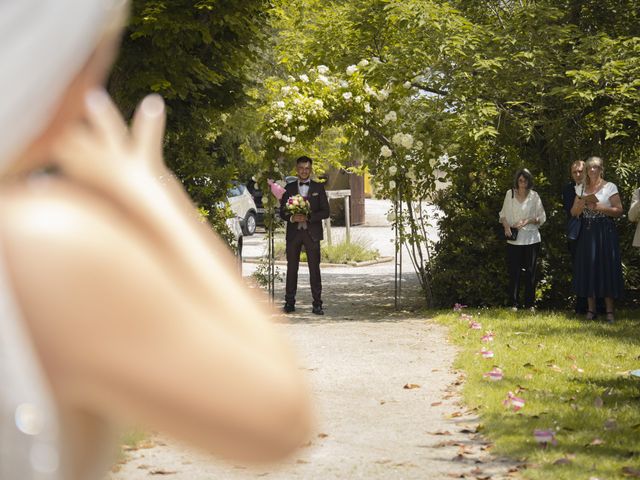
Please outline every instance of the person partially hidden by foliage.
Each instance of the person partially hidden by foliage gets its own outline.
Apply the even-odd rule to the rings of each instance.
[[[524,283],[524,307],[534,311],[537,260],[540,247],[541,239],[539,228],[546,220],[546,214],[539,196],[533,189],[533,178],[528,169],[522,168],[517,171],[514,177],[513,186],[506,192],[499,218],[504,230],[504,236],[507,243],[507,259],[509,278],[508,290],[509,300],[513,310],[517,310],[519,305],[520,278]]]
[[[617,186],[603,179],[604,167],[600,157],[591,157],[585,162],[586,176],[584,183],[575,187],[576,195],[571,212],[573,216],[583,215],[583,223],[577,243],[573,282],[576,295],[587,297],[588,303],[587,320],[596,319],[596,297],[605,297],[607,322],[614,322],[614,299],[620,298],[623,293],[623,279],[618,235],[612,218],[622,216],[623,209]]]
[[[628,219],[632,222],[637,223],[632,245],[635,247],[640,247],[640,187],[634,191],[631,204],[629,210],[628,215]]]

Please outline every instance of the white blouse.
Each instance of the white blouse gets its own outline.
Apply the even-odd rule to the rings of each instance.
[[[530,219],[537,219],[539,224],[530,223],[526,225],[519,230],[517,239],[513,241],[510,240],[506,242],[513,245],[529,245],[541,242],[541,237],[539,232],[539,228],[546,220],[546,214],[539,196],[536,191],[530,190],[527,196],[523,202],[519,202],[513,190],[509,189],[505,195],[502,208],[499,214],[500,222],[504,217],[509,225],[513,226],[523,220]]]
[[[604,186],[599,190],[595,194],[598,200],[598,203],[606,207],[612,207],[610,200],[612,196],[619,193],[617,187],[614,183],[610,182],[606,182]],[[584,196],[583,189],[583,183],[575,186],[576,195],[580,196]]]

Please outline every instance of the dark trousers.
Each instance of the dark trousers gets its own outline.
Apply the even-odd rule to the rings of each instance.
[[[507,244],[507,260],[509,276],[509,283],[508,292],[509,300],[512,306],[518,306],[519,291],[521,280],[524,285],[524,307],[527,308],[534,306],[535,297],[536,275],[536,267],[540,243],[529,245],[515,245]]]
[[[308,230],[298,230],[295,235],[287,240],[286,249],[287,265],[286,284],[285,303],[295,305],[295,300],[297,289],[298,274],[300,257],[302,246],[304,245],[306,252],[310,278],[310,284],[314,307],[322,307],[321,295],[322,289],[320,269],[320,241],[313,240],[309,234]]]

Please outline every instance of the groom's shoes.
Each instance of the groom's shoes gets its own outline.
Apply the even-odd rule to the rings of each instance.
[[[285,303],[283,309],[285,313],[291,313],[295,311],[295,307],[293,304]]]
[[[321,306],[314,306],[312,310],[312,313],[316,315],[324,315],[324,312]]]

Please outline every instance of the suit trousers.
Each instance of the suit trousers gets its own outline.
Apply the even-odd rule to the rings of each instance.
[[[314,307],[322,307],[322,302],[321,298],[322,288],[320,269],[320,241],[313,240],[307,229],[296,230],[295,234],[287,239],[286,247],[287,267],[286,282],[285,303],[295,305],[295,300],[297,289],[298,274],[301,250],[303,245],[305,246],[310,277],[310,284]]]
[[[524,307],[527,308],[534,306],[535,297],[536,275],[536,266],[540,243],[528,245],[517,245],[507,244],[507,259],[509,275],[509,285],[508,290],[509,300],[512,306],[518,306],[519,291],[521,278],[524,284]]]

